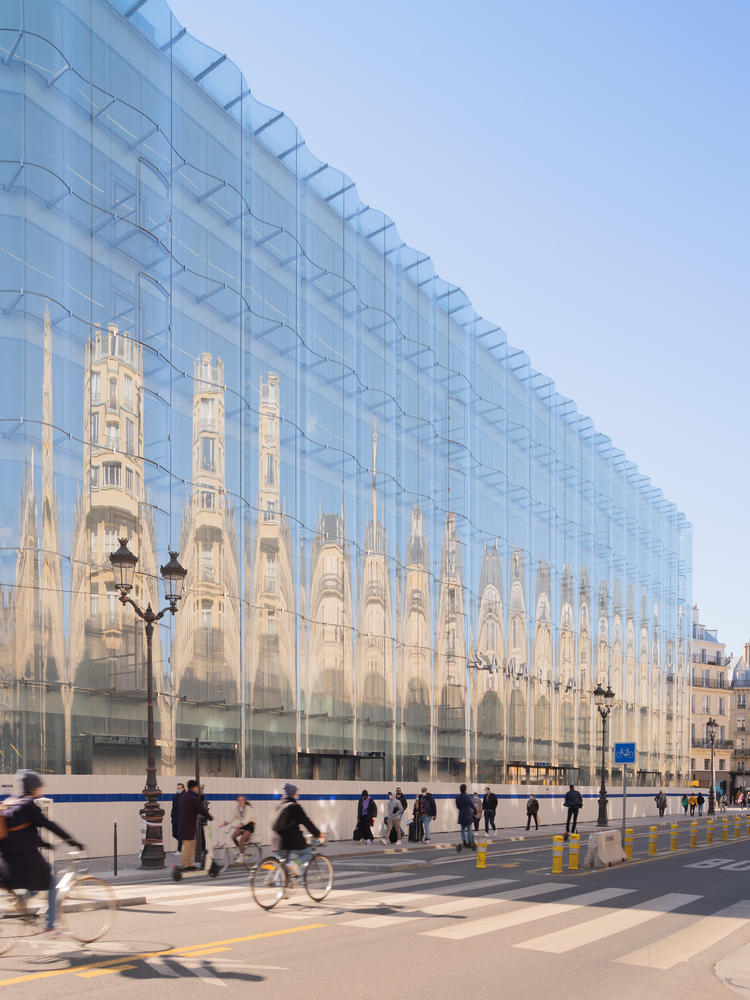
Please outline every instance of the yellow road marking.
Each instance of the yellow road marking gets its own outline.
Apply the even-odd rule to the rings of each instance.
[[[128,964],[110,968],[89,970],[77,974],[82,977],[93,977],[122,971],[136,968],[136,966],[131,964]]]
[[[83,971],[116,965],[124,960],[120,957],[64,969],[47,971],[14,977],[10,979],[0,980],[0,986],[4,986],[33,981],[69,974],[79,974]],[[208,942],[201,946],[207,948],[217,946],[228,945],[292,933],[321,928],[328,925],[322,924],[314,924],[298,927],[293,927],[220,941]],[[173,954],[184,954],[187,946],[185,946],[128,956],[130,961]],[[195,948],[202,947],[197,944]]]
[[[183,952],[181,957],[191,957],[228,951],[232,949],[225,947],[219,947],[221,948],[206,949],[193,951],[191,950],[186,950]]]

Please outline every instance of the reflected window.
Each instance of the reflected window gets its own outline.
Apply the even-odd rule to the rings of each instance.
[[[205,488],[201,490],[200,498],[201,496],[201,507],[205,509],[215,509],[215,491]]]
[[[90,434],[92,445],[97,445],[99,440],[99,416],[96,412],[91,415]]]
[[[266,583],[265,590],[269,593],[276,593],[276,556],[272,553],[268,553],[266,556]]]
[[[100,373],[94,371],[91,375],[91,400],[92,404],[96,404],[100,402],[101,384]]]
[[[115,423],[108,423],[106,430],[106,449],[113,451],[118,451],[119,435],[119,425]]]
[[[132,494],[134,491],[134,479],[133,472],[132,468],[126,468],[125,477],[125,489]]]
[[[103,466],[103,485],[121,487],[121,464],[119,463],[105,463]]]
[[[211,399],[205,399],[201,401],[201,429],[205,431],[213,431],[216,429],[215,424],[215,400]]]
[[[96,529],[92,529],[90,533],[90,555],[92,563],[96,563],[98,559],[98,534]]]
[[[124,405],[131,410],[133,409],[133,378],[125,374],[124,379]]]
[[[267,621],[268,635],[276,635],[276,616],[274,611],[268,611]]]
[[[204,581],[213,581],[214,577],[214,555],[213,544],[210,542],[201,542],[201,576]]]
[[[117,550],[119,546],[118,535],[117,530],[105,528],[104,535],[104,554],[107,555]]]
[[[90,613],[91,617],[96,617],[99,613],[99,597],[98,593],[92,592],[90,596]]]
[[[212,602],[207,600],[203,600],[200,612],[201,618],[201,626],[204,628],[212,628]]]
[[[105,627],[110,628],[114,628],[119,627],[119,613],[117,595],[116,591],[112,590],[108,590],[106,597],[107,605]]]
[[[131,419],[126,419],[126,452],[129,456],[134,454],[134,423]]]
[[[89,476],[89,482],[90,488],[94,489],[98,488],[99,484],[99,465],[94,465],[90,467]]]
[[[108,404],[109,408],[117,409],[117,379],[110,379],[109,384],[109,393]]]
[[[215,440],[212,438],[201,438],[201,466],[203,470],[215,472]]]
[[[268,454],[266,464],[266,485],[274,485],[275,481],[275,463],[273,454]]]
[[[264,521],[273,521],[275,518],[275,501],[267,501],[266,505],[266,509],[264,513]]]

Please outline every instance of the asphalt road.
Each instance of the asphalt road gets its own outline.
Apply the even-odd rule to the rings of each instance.
[[[224,988],[263,998],[283,995],[319,998],[402,996],[407,991],[437,999],[478,994],[524,998],[672,998],[698,994],[706,1000],[733,996],[714,968],[750,983],[750,960],[740,951],[750,940],[750,838],[646,859],[644,838],[636,840],[636,861],[610,869],[550,874],[550,840],[527,845],[495,844],[484,870],[477,870],[473,853],[423,852],[427,867],[405,872],[376,871],[378,861],[390,866],[394,858],[372,857],[363,872],[356,859],[338,863],[336,887],[327,901],[315,905],[301,890],[268,914],[255,906],[246,875],[226,873],[214,881],[203,876],[177,884],[165,879],[145,885],[142,879],[116,885],[119,895],[146,894],[148,904],[121,910],[107,938],[83,949],[67,939],[26,938],[0,960],[0,987],[11,996],[34,997],[141,996],[145,981],[163,997],[202,998]]]

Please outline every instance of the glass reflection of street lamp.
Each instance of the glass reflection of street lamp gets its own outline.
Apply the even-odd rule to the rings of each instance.
[[[158,803],[161,792],[156,781],[155,744],[153,702],[153,674],[152,643],[154,624],[168,612],[174,615],[181,597],[187,571],[177,562],[177,552],[169,551],[170,561],[161,569],[168,606],[158,613],[153,612],[150,602],[144,612],[129,595],[133,585],[133,579],[138,558],[128,549],[128,538],[121,538],[119,549],[109,555],[114,574],[116,586],[120,592],[120,600],[123,605],[131,604],[139,618],[146,622],[147,653],[147,749],[146,785],[142,793],[147,801],[139,813],[146,824],[146,837],[141,858],[141,869],[164,869],[165,856],[162,825],[164,813]]]
[[[594,702],[601,716],[603,729],[602,742],[601,781],[599,800],[599,811],[597,823],[598,827],[608,827],[607,804],[607,795],[605,777],[605,759],[607,735],[607,721],[614,703],[615,695],[608,684],[606,693],[599,683],[594,691]]]
[[[706,724],[706,729],[710,742],[711,755],[710,764],[710,782],[708,808],[708,816],[715,815],[715,786],[714,763],[714,747],[716,734],[718,730],[718,723],[711,717]]]

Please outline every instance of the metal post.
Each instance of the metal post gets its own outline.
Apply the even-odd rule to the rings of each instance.
[[[622,818],[622,843],[624,846],[626,831],[626,817],[627,809],[626,811],[627,779],[627,764],[623,761],[623,795]]]
[[[709,795],[708,810],[708,815],[712,817],[715,813],[715,786],[714,763],[714,735],[710,734],[711,746],[711,769]]]
[[[117,828],[117,822],[115,818],[114,823],[113,850],[113,872],[114,876],[118,876],[118,851]]]
[[[605,779],[605,759],[606,745],[607,717],[608,713],[606,710],[600,709],[603,727],[602,748],[602,769],[599,802],[599,813],[597,823],[597,827],[608,827],[607,804],[607,795]]]
[[[139,813],[147,825],[145,842],[141,859],[141,869],[161,869],[165,867],[165,855],[163,843],[163,825],[164,812],[158,803],[161,793],[156,780],[155,741],[153,703],[153,662],[152,643],[155,617],[149,604],[146,613],[147,665],[147,779],[143,794],[147,801]]]

